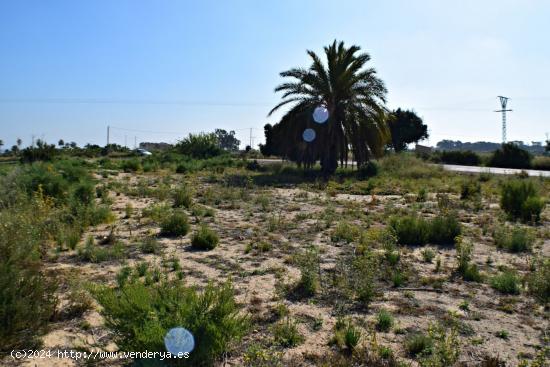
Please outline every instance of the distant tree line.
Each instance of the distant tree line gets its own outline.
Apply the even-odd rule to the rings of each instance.
[[[463,142],[459,140],[456,141],[452,140],[441,140],[436,145],[436,150],[457,151],[488,152],[493,152],[500,148],[501,148],[502,143],[487,142],[483,141],[477,142]],[[541,154],[545,152],[545,147],[541,144],[531,145],[527,145],[521,141],[512,142],[520,148],[525,150],[533,154]]]

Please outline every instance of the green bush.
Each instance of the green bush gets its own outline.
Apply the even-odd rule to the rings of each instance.
[[[497,247],[497,248],[501,248],[513,253],[526,252],[531,250],[534,237],[530,230],[519,226],[515,226],[512,228],[508,228],[503,226],[496,229],[493,234],[493,238]]]
[[[434,160],[444,163],[448,164],[452,164],[474,166],[479,166],[481,163],[481,159],[479,155],[471,151],[443,151],[437,152],[434,156]]]
[[[426,248],[421,251],[421,252],[423,260],[428,263],[432,263],[433,259],[434,259],[436,254],[435,251],[430,248]]]
[[[384,309],[382,309],[377,313],[376,318],[376,328],[378,331],[387,332],[391,329],[394,323],[394,318],[392,314],[388,311]]]
[[[212,250],[217,246],[219,242],[219,238],[217,234],[212,230],[205,225],[202,225],[198,231],[194,233],[191,242],[193,248],[204,250]]]
[[[358,168],[357,174],[357,178],[361,180],[367,179],[371,177],[373,177],[377,175],[379,171],[379,166],[375,162],[369,161],[364,165]]]
[[[316,294],[319,289],[319,268],[320,260],[318,248],[312,246],[296,256],[296,262],[300,270],[301,277],[294,289],[294,294],[303,297],[310,297]]]
[[[507,269],[492,278],[490,283],[493,288],[504,294],[520,294],[520,280],[516,272],[512,270]]]
[[[284,318],[286,319],[280,321],[273,326],[272,331],[275,341],[279,345],[285,348],[290,347],[296,346],[300,344],[304,341],[304,337],[300,334],[297,328],[296,322],[289,317]]]
[[[218,140],[214,133],[207,134],[203,133],[198,134],[188,134],[190,135],[177,143],[176,148],[182,154],[195,158],[204,159],[214,157],[223,154],[223,150],[220,148]]]
[[[362,334],[360,330],[354,325],[350,319],[346,318],[345,319],[339,318],[336,323],[334,329],[334,335],[329,343],[332,344],[336,344],[339,348],[347,351],[352,352],[356,349],[360,341]]]
[[[433,342],[432,347],[427,352],[419,361],[419,365],[422,367],[446,367],[455,365],[459,358],[460,354],[460,340],[456,329],[447,330],[441,324],[431,324],[428,330],[428,336]]]
[[[489,165],[494,167],[513,168],[531,168],[531,163],[532,157],[529,152],[521,148],[513,143],[504,143],[500,148],[495,151],[489,161]]]
[[[75,189],[74,194],[75,199],[79,200],[82,204],[88,205],[92,203],[93,203],[95,196],[95,191],[94,186],[90,183],[83,183],[78,185]]]
[[[379,292],[378,286],[376,282],[376,278],[378,274],[379,264],[376,256],[371,251],[366,251],[366,252],[356,257],[351,264],[351,271],[349,275],[349,285],[356,297],[364,306],[368,306],[374,299]]]
[[[44,195],[51,197],[59,201],[65,201],[67,192],[70,184],[64,179],[62,175],[52,169],[51,165],[43,163],[35,163],[30,166],[22,168],[16,173],[17,180],[17,184],[30,195],[36,192],[40,189]]]
[[[345,221],[340,221],[336,226],[336,227],[331,235],[331,241],[334,242],[345,241],[343,242],[349,243],[359,236],[359,228],[356,226]]]
[[[424,219],[420,217],[411,215],[400,217],[393,217],[390,221],[390,225],[394,230],[400,244],[404,244],[414,246],[419,246],[427,243],[430,235],[430,227],[428,222]]]
[[[423,333],[415,333],[408,336],[405,341],[405,349],[410,356],[427,355],[431,354],[433,346],[433,340],[427,335]]]
[[[544,204],[537,194],[535,187],[531,181],[520,179],[509,180],[502,185],[501,198],[500,203],[503,210],[508,214],[511,219],[521,219],[525,222],[534,220],[536,222],[540,221],[540,215],[543,208]]]
[[[472,180],[468,180],[461,183],[461,194],[460,198],[463,200],[471,199],[472,198],[479,197],[481,194],[481,186],[479,182],[479,181]]]
[[[173,198],[173,206],[175,207],[182,208],[180,207],[190,208],[192,204],[192,196],[188,188],[186,187],[180,187],[174,191]]]
[[[534,270],[526,277],[526,281],[528,292],[531,295],[536,299],[542,304],[547,305],[550,303],[550,259],[546,258],[537,260],[534,264]]]
[[[82,261],[86,261],[94,263],[98,263],[106,261],[117,260],[123,258],[126,252],[124,246],[120,241],[116,241],[113,245],[108,245],[100,246],[96,245],[92,236],[89,236],[87,240],[83,247],[78,249],[78,256]]]
[[[472,258],[473,246],[470,242],[465,241],[462,237],[458,237],[456,243],[457,272],[462,275],[462,278],[466,281],[471,281],[478,282],[481,280],[481,276],[479,272],[476,264],[470,264]]]
[[[453,243],[455,238],[461,233],[461,225],[453,214],[439,215],[430,220],[424,219],[415,215],[408,215],[400,217],[394,217],[390,219],[390,225],[395,232],[399,243],[414,246],[419,246],[430,242],[436,244],[446,244]]]
[[[133,159],[125,159],[121,161],[120,168],[125,172],[136,172],[141,170],[142,168],[140,160],[135,158],[131,158]]]
[[[179,211],[175,211],[163,219],[161,223],[161,234],[167,236],[175,236],[173,237],[181,236],[185,236],[189,231],[190,227],[187,215],[184,213]]]
[[[185,362],[192,366],[210,365],[224,353],[229,351],[246,334],[248,327],[248,319],[240,314],[231,284],[227,283],[217,286],[210,284],[201,293],[192,287],[186,287],[180,282],[161,281],[155,285],[146,285],[138,281],[125,283],[121,288],[116,289],[103,286],[94,289],[93,294],[103,309],[102,314],[105,319],[105,325],[115,334],[115,341],[121,350],[146,350],[156,352],[165,352],[164,337],[170,329],[179,326],[188,329],[195,338],[195,348]]]
[[[535,223],[540,222],[542,210],[544,209],[545,203],[541,198],[537,197],[528,197],[523,204],[521,210],[521,220],[526,223],[529,222],[533,222]]]
[[[56,290],[56,284],[44,275],[42,262],[40,258],[40,244],[48,238],[43,226],[44,220],[40,207],[20,201],[17,208],[0,210],[0,267],[0,352],[8,352],[13,349],[33,348],[39,345],[38,337],[47,331],[48,322],[54,312],[56,301],[54,294]]]
[[[461,234],[461,227],[460,223],[457,219],[456,215],[448,214],[450,215],[437,216],[430,221],[429,238],[429,242],[436,244],[450,244],[454,243],[455,238]]]
[[[152,237],[145,237],[147,238],[143,239],[139,247],[141,251],[145,254],[158,254],[161,252],[161,248],[160,244],[156,238]]]

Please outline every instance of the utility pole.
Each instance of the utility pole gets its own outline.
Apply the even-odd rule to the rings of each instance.
[[[108,124],[107,129],[107,146],[109,146],[110,134],[110,127]]]
[[[497,96],[500,100],[501,106],[501,110],[497,110],[493,112],[501,112],[502,114],[502,144],[506,143],[506,112],[511,111],[509,112],[513,111],[510,109],[506,109],[507,105],[507,103],[510,98],[502,96]]]
[[[137,149],[137,136],[134,136],[134,149]]]

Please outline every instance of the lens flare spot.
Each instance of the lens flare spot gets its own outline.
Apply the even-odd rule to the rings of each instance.
[[[313,118],[315,122],[320,124],[324,123],[328,120],[329,116],[329,113],[327,108],[323,105],[322,105],[315,108],[313,114]]]
[[[182,327],[178,327],[170,329],[164,338],[165,346],[168,352],[175,355],[186,353],[190,353],[194,349],[195,345],[194,338],[190,331]]]
[[[304,141],[308,142],[308,143],[313,141],[316,137],[316,131],[310,128],[306,128],[308,129],[305,129],[302,135]]]

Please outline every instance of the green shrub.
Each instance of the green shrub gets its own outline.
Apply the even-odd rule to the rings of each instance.
[[[0,211],[0,277],[0,352],[7,353],[13,349],[33,348],[39,346],[39,337],[47,330],[48,322],[54,312],[56,301],[55,293],[56,289],[56,284],[44,275],[42,262],[40,258],[40,243],[47,240],[47,234],[42,227],[44,219],[38,206],[20,201],[17,208],[11,209],[4,209]]]
[[[161,281],[155,285],[147,285],[135,280],[135,282],[128,282],[118,289],[109,288],[104,286],[95,288],[93,292],[97,300],[103,309],[102,314],[105,319],[105,325],[115,334],[115,341],[121,350],[146,350],[156,352],[165,352],[164,337],[170,329],[178,326],[185,327],[193,334],[195,341],[195,348],[185,363],[194,366],[210,365],[224,353],[230,350],[232,345],[236,345],[248,330],[248,320],[239,313],[232,286],[228,283],[218,286],[210,284],[201,292],[191,287],[186,287],[180,282]]]
[[[173,198],[173,206],[179,208],[183,207],[188,208],[190,208],[192,204],[192,196],[188,188],[186,187],[180,187],[174,191]]]
[[[481,159],[479,155],[471,151],[443,151],[437,152],[434,156],[434,160],[444,163],[448,164],[452,164],[474,166],[479,166],[481,163]]]
[[[513,143],[504,143],[500,148],[495,151],[489,161],[489,165],[494,167],[515,168],[531,168],[531,163],[532,157],[529,152],[521,148]]]
[[[472,180],[468,180],[461,183],[461,194],[460,198],[463,200],[472,199],[470,198],[479,197],[481,194],[481,186],[479,182],[479,181]]]
[[[533,234],[528,229],[519,226],[515,226],[512,228],[508,228],[503,226],[495,230],[493,234],[493,238],[497,247],[497,248],[501,248],[513,253],[526,252],[530,251],[534,240]]]
[[[451,214],[442,216],[440,215],[432,219],[429,224],[429,242],[436,244],[450,244],[454,243],[455,238],[461,234],[461,226],[455,215]]]
[[[189,231],[190,227],[187,215],[183,212],[179,211],[175,211],[170,214],[162,220],[161,225],[161,234],[167,236],[175,236],[173,237],[181,236],[185,236]]]
[[[534,264],[534,270],[526,277],[526,281],[528,292],[531,295],[536,299],[542,304],[547,305],[550,301],[550,259],[546,258],[537,260]]]
[[[456,236],[460,235],[461,231],[461,226],[454,214],[438,215],[431,220],[427,220],[414,215],[408,215],[400,217],[392,217],[390,220],[390,225],[395,232],[399,243],[408,245],[417,246],[423,245],[429,242],[436,244],[446,244],[453,243]]]
[[[86,261],[94,263],[98,263],[113,260],[117,260],[123,258],[126,252],[124,246],[120,241],[116,241],[112,246],[100,246],[96,245],[92,236],[89,236],[84,246],[78,249],[78,256],[82,261]]]
[[[431,354],[433,346],[433,340],[427,335],[423,333],[415,333],[408,336],[405,341],[405,349],[410,356],[427,355]]]
[[[137,275],[140,277],[142,277],[146,275],[148,271],[149,267],[149,263],[144,261],[139,263],[135,266],[135,267]]]
[[[95,195],[95,191],[94,186],[90,183],[83,183],[78,185],[75,189],[74,194],[75,199],[79,200],[82,204],[88,205],[92,203],[94,201]]]
[[[427,221],[420,217],[409,215],[408,216],[396,217],[391,218],[390,225],[394,230],[400,244],[404,244],[414,246],[419,246],[427,243],[430,235],[430,227]]]
[[[528,197],[523,204],[521,210],[521,220],[526,223],[531,222],[535,223],[540,222],[542,210],[544,209],[545,203],[541,198],[537,197]]]
[[[490,283],[493,288],[504,294],[520,294],[520,280],[516,272],[512,270],[507,269],[492,278]]]
[[[154,221],[158,223],[162,223],[171,213],[170,207],[168,205],[164,204],[156,204],[143,209],[142,212],[142,216],[151,218]]]
[[[525,222],[534,220],[536,222],[540,221],[540,214],[544,206],[544,204],[538,196],[535,188],[532,182],[527,180],[518,179],[514,180],[509,180],[502,185],[501,198],[500,203],[503,210],[508,214],[511,219],[521,219]]]
[[[274,338],[276,343],[282,347],[286,348],[290,347],[294,347],[300,344],[304,341],[304,337],[300,334],[297,328],[296,322],[289,317],[284,318],[286,319],[280,321],[273,326],[272,331]]]
[[[425,202],[427,199],[427,192],[426,188],[422,187],[419,191],[416,200],[418,202]]]
[[[156,238],[152,237],[147,237],[142,240],[142,241],[139,247],[142,253],[147,254],[158,254],[161,252],[161,248],[160,244]]]
[[[223,151],[220,147],[216,136],[213,132],[209,134],[201,133],[199,134],[188,134],[190,135],[177,143],[176,148],[182,154],[195,158],[202,159],[214,157],[223,154]]]
[[[345,241],[343,242],[350,243],[359,236],[359,228],[356,226],[345,221],[340,221],[336,226],[331,236],[331,241],[334,242]]]
[[[217,246],[219,242],[219,238],[217,234],[212,230],[205,225],[202,225],[198,231],[193,234],[191,242],[193,248],[204,250],[212,250]]]
[[[550,156],[535,156],[532,162],[532,168],[538,170],[550,170]]]
[[[121,161],[120,168],[125,172],[136,172],[141,170],[142,168],[140,160],[134,158],[132,159],[126,159]]]
[[[421,251],[422,256],[424,261],[428,263],[432,263],[433,259],[434,259],[436,254],[435,253],[431,248],[426,248]]]
[[[346,350],[352,352],[356,349],[360,341],[362,334],[360,330],[354,325],[350,319],[346,318],[345,319],[339,318],[336,323],[334,329],[334,335],[331,340],[329,344],[335,344],[341,349]]]
[[[466,281],[473,281],[478,282],[481,280],[481,276],[479,272],[476,264],[471,264],[470,262],[472,258],[473,246],[471,243],[466,241],[462,238],[458,236],[456,244],[457,272],[462,275],[462,278]]]
[[[388,311],[384,309],[382,309],[377,313],[376,318],[376,327],[378,331],[387,332],[393,327],[394,323],[394,318],[392,314]]]
[[[378,286],[376,282],[376,278],[378,274],[379,264],[376,256],[371,251],[365,251],[364,253],[354,258],[351,263],[350,275],[346,274],[349,278],[349,285],[356,297],[364,306],[368,306],[374,299],[378,293]]]
[[[51,165],[40,163],[35,163],[30,166],[22,168],[16,173],[16,177],[17,185],[31,195],[40,190],[45,195],[60,201],[65,201],[67,196],[67,192],[69,188],[69,183],[64,179],[62,175],[52,169]]]
[[[132,217],[134,210],[134,209],[133,205],[129,202],[125,205],[124,213],[125,211],[125,218],[128,219]]]
[[[420,367],[444,367],[453,366],[457,361],[460,355],[460,340],[456,329],[447,330],[441,324],[431,324],[428,330],[428,336],[433,342],[432,347],[429,351],[430,353],[422,357],[419,361]]]
[[[283,360],[283,353],[281,352],[274,351],[270,348],[263,347],[258,343],[256,342],[248,347],[243,357],[244,367],[284,367]]]
[[[373,177],[377,175],[379,171],[379,165],[372,161],[369,161],[364,165],[358,168],[357,174],[357,178],[361,180],[367,179],[371,177]]]
[[[319,286],[319,268],[320,260],[318,248],[311,246],[309,248],[296,256],[296,262],[300,270],[301,276],[294,289],[294,294],[303,297],[309,297],[314,295],[318,292]]]

